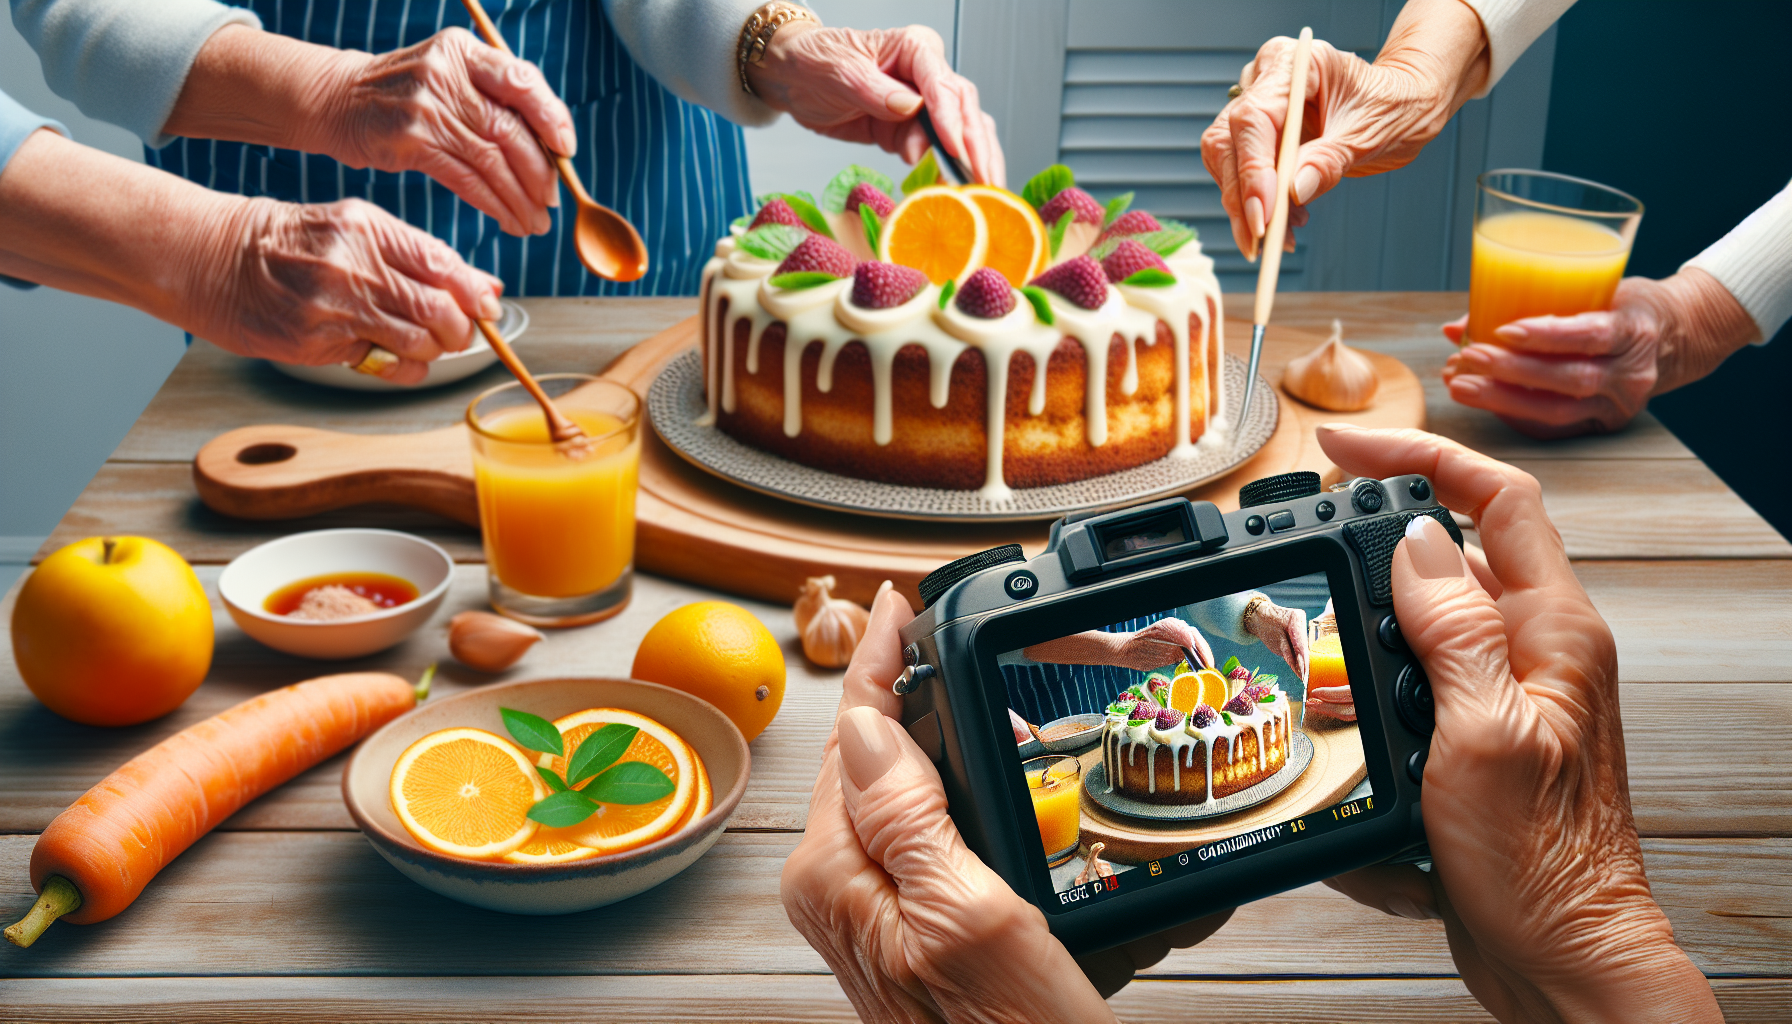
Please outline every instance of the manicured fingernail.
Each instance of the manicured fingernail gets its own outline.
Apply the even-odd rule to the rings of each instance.
[[[1495,336],[1505,341],[1522,341],[1528,338],[1528,330],[1524,327],[1517,324],[1505,324],[1494,331]]]
[[[1405,532],[1405,542],[1409,558],[1420,577],[1427,579],[1458,578],[1464,575],[1461,555],[1444,529],[1437,521],[1427,516],[1418,516],[1409,522]]]
[[[1420,909],[1417,904],[1404,895],[1395,894],[1387,899],[1387,908],[1393,913],[1404,918],[1417,921],[1428,920],[1430,916]]]
[[[869,707],[856,707],[842,714],[838,721],[839,749],[848,777],[860,791],[869,787],[887,774],[897,759],[898,749],[881,712]]]
[[[885,579],[879,586],[874,596],[871,607],[875,608],[885,595],[894,588],[893,580]]]
[[[1328,431],[1343,432],[1359,431],[1364,429],[1355,425],[1343,422],[1329,422],[1320,425],[1320,428]]]
[[[496,321],[502,318],[503,312],[501,305],[496,297],[488,293],[480,298],[479,311],[481,318],[492,321]]]
[[[1246,223],[1252,234],[1253,238],[1260,238],[1265,234],[1266,228],[1264,223],[1263,206],[1260,200],[1255,196],[1247,198],[1244,208]]]
[[[576,153],[577,145],[576,131],[569,126],[562,126],[558,134],[558,151],[563,155],[570,157]]]
[[[913,116],[923,105],[923,99],[913,92],[899,91],[890,93],[886,98],[886,107],[893,112],[903,117]]]
[[[1480,378],[1465,371],[1450,379],[1448,385],[1452,392],[1459,400],[1466,399],[1479,398],[1482,394],[1484,389]]]
[[[1294,193],[1295,203],[1305,206],[1313,196],[1320,183],[1320,174],[1317,169],[1309,165],[1301,168],[1297,174],[1294,184]]]

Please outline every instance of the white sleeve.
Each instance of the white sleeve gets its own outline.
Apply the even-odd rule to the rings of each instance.
[[[1487,82],[1474,98],[1485,97],[1526,49],[1572,6],[1575,0],[1461,0],[1480,17],[1489,44],[1491,65]]]
[[[736,57],[739,34],[748,18],[765,0],[603,0],[604,12],[635,63],[680,98],[705,107],[742,126],[764,126],[776,120],[780,113],[741,88]]]
[[[14,25],[40,58],[46,82],[56,94],[74,103],[85,115],[127,128],[153,147],[164,146],[173,139],[162,132],[196,56],[210,36],[225,25],[242,24],[259,30],[262,24],[254,12],[209,0],[10,0]]]
[[[1684,265],[1703,269],[1723,284],[1747,311],[1761,332],[1760,345],[1769,341],[1792,316],[1792,182],[1725,235]]]

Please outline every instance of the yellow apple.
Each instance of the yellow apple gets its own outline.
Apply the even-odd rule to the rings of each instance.
[[[214,642],[211,606],[195,572],[177,553],[157,541],[138,537],[89,538],[63,547],[42,562],[27,579],[18,595],[11,622],[13,654],[23,680],[38,699],[59,715],[84,724],[100,726],[132,725],[162,716],[180,705],[201,684],[209,668]]]

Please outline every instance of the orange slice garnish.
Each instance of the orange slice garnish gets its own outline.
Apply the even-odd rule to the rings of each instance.
[[[578,860],[597,855],[597,851],[580,845],[566,837],[564,829],[542,826],[528,843],[504,856],[503,860],[513,863],[559,863]]]
[[[950,280],[960,281],[982,265],[989,243],[988,228],[981,208],[965,190],[938,186],[918,190],[897,206],[885,223],[880,239],[879,259],[921,270],[936,286]]]
[[[1049,251],[1047,229],[1031,205],[1011,192],[991,186],[969,185],[961,190],[970,196],[984,215],[989,240],[982,265],[997,270],[1015,287],[1021,287],[1044,271]]]
[[[1170,696],[1170,707],[1189,715],[1200,704],[1206,704],[1218,712],[1229,699],[1227,681],[1216,670],[1204,668],[1195,672],[1179,674],[1171,683]]]
[[[649,843],[671,832],[693,803],[697,787],[696,765],[691,750],[677,734],[651,718],[621,709],[599,708],[576,712],[553,722],[562,735],[566,757],[572,756],[581,742],[604,725],[613,723],[637,726],[639,732],[617,761],[642,761],[662,770],[676,786],[674,793],[643,805],[601,804],[599,811],[580,823],[557,830],[566,840],[599,853],[618,853]],[[537,763],[565,778],[566,758],[543,753]],[[585,779],[574,788],[585,789],[591,783]]]
[[[697,790],[690,807],[683,818],[674,826],[673,833],[681,831],[691,823],[707,814],[711,808],[713,798],[710,780],[705,766],[693,747],[690,752],[693,761],[697,784]]]
[[[546,796],[546,788],[522,752],[509,741],[485,730],[453,727],[421,737],[400,755],[390,779],[389,799],[401,823],[419,843],[434,851],[475,859],[492,859],[504,856],[531,841],[539,826],[526,816],[534,803]]]

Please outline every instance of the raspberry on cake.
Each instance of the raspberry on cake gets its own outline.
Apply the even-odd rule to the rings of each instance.
[[[1049,200],[1039,210],[1041,218],[1048,225],[1055,224],[1067,210],[1076,214],[1073,222],[1100,227],[1105,217],[1105,208],[1085,191],[1074,186],[1065,189]]]
[[[1144,269],[1154,269],[1170,273],[1169,267],[1158,254],[1135,241],[1128,239],[1121,241],[1114,251],[1102,261],[1101,266],[1108,279],[1117,283],[1123,283],[1134,274]]]
[[[997,267],[972,254],[950,302],[931,301],[941,290],[917,267],[939,253],[902,251],[901,262],[853,259],[858,209],[900,211],[891,195],[855,168],[836,179],[823,203],[839,242],[810,231],[787,200],[773,199],[754,216],[754,225],[786,224],[806,232],[781,239],[776,249],[736,233],[719,241],[701,285],[704,390],[708,410],[700,420],[751,446],[833,473],[902,485],[979,491],[990,502],[1008,501],[1014,488],[1064,484],[1188,454],[1204,439],[1222,440],[1220,288],[1190,232],[1166,242],[1154,236],[1130,242],[1173,273],[1173,284],[1115,289],[1099,261],[1069,247],[1019,295]],[[1042,207],[1075,211],[1074,229],[1093,238],[1106,211],[1059,166],[1026,194]],[[838,281],[805,279],[775,288],[770,278],[795,273],[827,275]],[[1152,262],[1127,249],[1115,268]],[[1149,226],[1129,213],[1115,225]]]
[[[1142,234],[1162,230],[1163,226],[1152,214],[1142,210],[1132,210],[1123,214],[1104,229],[1100,239]]]

